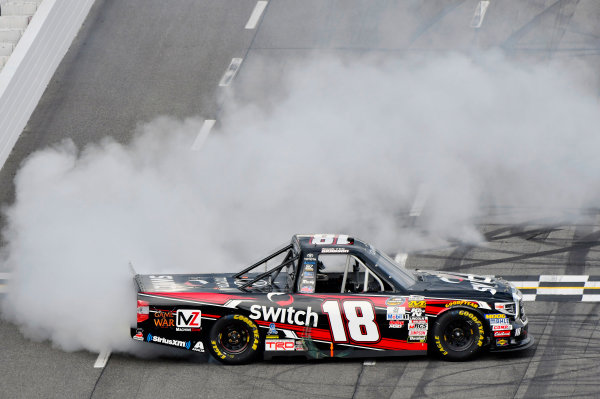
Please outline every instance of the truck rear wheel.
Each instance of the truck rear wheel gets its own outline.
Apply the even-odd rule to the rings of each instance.
[[[226,364],[240,364],[247,363],[254,359],[259,349],[260,338],[257,325],[251,320],[245,316],[241,315],[229,315],[221,318],[215,323],[210,332],[210,341],[209,350],[216,359]]]
[[[446,312],[435,321],[433,332],[434,343],[440,357],[447,360],[456,361],[466,360],[473,357],[481,351],[485,336],[483,325],[480,319],[474,312],[464,309],[451,310]]]

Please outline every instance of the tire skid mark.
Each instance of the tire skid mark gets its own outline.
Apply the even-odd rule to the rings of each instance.
[[[595,244],[597,245],[600,238],[600,231],[594,233],[592,227],[587,225],[582,226],[578,225],[574,233],[573,242],[567,263],[567,270],[569,274],[584,274],[586,261],[592,245]]]
[[[562,357],[566,349],[564,345],[559,345],[554,338],[565,328],[561,318],[548,318],[548,322],[545,326],[551,325],[549,336],[544,347],[541,348],[543,351],[541,355],[540,363],[537,368],[533,377],[529,383],[526,391],[524,397],[545,397],[549,385],[545,380],[545,375],[555,375],[557,370],[558,364],[556,360]],[[552,314],[559,313],[565,313],[574,306],[569,303],[558,303],[554,308]],[[546,335],[546,327],[543,334]],[[536,348],[538,351],[540,348]]]
[[[570,21],[580,0],[559,0],[545,9],[522,27],[508,37],[501,46],[503,48],[508,51],[521,50],[516,48],[520,41],[528,34],[534,30],[537,26],[541,24],[544,19],[554,13],[556,14],[555,27],[559,27],[559,29],[564,30],[559,35],[559,42],[562,38],[566,30],[566,27]],[[557,40],[551,39],[550,47],[546,50],[554,51],[558,45]],[[565,13],[565,6],[568,9]]]
[[[463,246],[458,246],[447,258],[444,264],[444,270],[454,270],[461,269],[461,265],[464,259],[475,246],[471,245],[465,245]]]
[[[416,40],[417,40],[431,29],[447,15],[463,4],[465,0],[459,0],[454,3],[445,6],[432,17],[428,19],[413,32],[409,40],[409,47],[413,45]]]

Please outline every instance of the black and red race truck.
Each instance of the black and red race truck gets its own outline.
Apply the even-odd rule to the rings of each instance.
[[[371,357],[427,354],[428,350],[450,360],[464,360],[474,356],[483,350],[498,351],[525,349],[533,344],[533,338],[528,335],[528,322],[524,311],[521,293],[506,280],[492,277],[418,270],[408,270],[369,244],[345,235],[316,234],[293,236],[291,243],[236,274],[158,275],[134,275],[137,291],[137,326],[131,328],[133,339],[200,352],[207,350],[217,359],[226,364],[246,363],[260,356],[267,357],[296,355],[314,358],[333,357]]]

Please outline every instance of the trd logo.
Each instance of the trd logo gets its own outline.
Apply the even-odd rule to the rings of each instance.
[[[201,322],[201,310],[177,310],[176,319],[176,326],[179,327],[196,328],[200,328]]]
[[[290,339],[282,339],[278,340],[272,339],[266,339],[265,342],[265,351],[295,351],[295,341]]]

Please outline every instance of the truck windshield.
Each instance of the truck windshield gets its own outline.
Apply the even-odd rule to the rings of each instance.
[[[376,265],[399,284],[404,287],[407,288],[413,285],[417,281],[414,275],[396,262],[383,253],[378,250],[375,250],[375,259]]]

